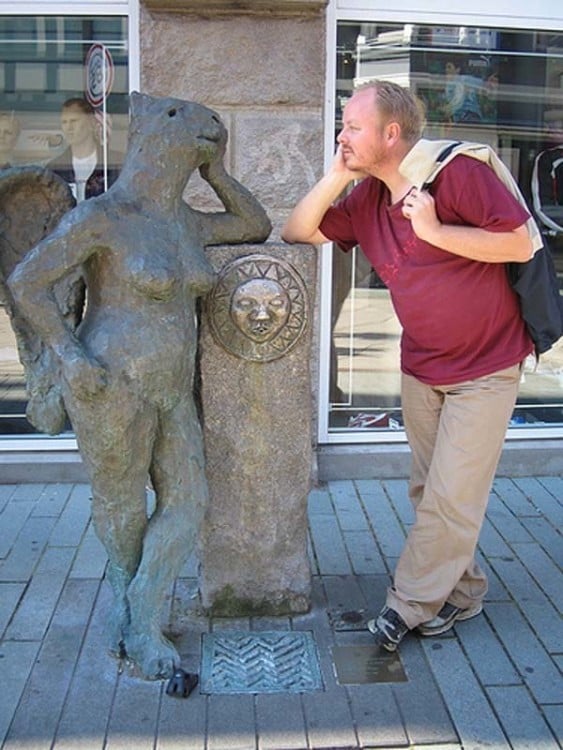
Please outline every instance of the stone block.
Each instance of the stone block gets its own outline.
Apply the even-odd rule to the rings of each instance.
[[[438,640],[434,639],[422,639],[422,644],[428,661],[458,734],[463,747],[494,747],[500,750],[506,750],[510,747],[500,726],[498,720],[473,672],[467,668],[467,662],[458,642],[450,637]]]
[[[10,689],[4,687],[2,699],[0,703],[0,745],[3,748],[7,746],[3,743],[7,734],[34,663],[41,644],[36,641],[17,642],[13,641],[7,641],[1,646],[0,656],[2,660],[2,683]]]
[[[333,500],[337,519],[341,529],[344,531],[353,531],[368,530],[367,520],[359,501],[353,482],[342,480],[343,481],[332,482],[330,486],[330,490]]]
[[[44,748],[49,745],[44,740],[54,736],[65,701],[69,685],[74,673],[76,660],[79,653],[92,608],[97,593],[98,583],[93,581],[69,582],[63,591],[51,624],[43,641],[38,658],[35,663],[10,728],[8,747]]]
[[[113,709],[109,720],[105,747],[109,750],[153,750],[158,722],[159,700],[161,692],[161,686],[158,681],[139,681],[125,671],[120,677],[113,700]]]
[[[159,12],[190,13],[198,16],[211,17],[218,15],[238,16],[251,14],[252,16],[263,14],[270,16],[303,15],[317,14],[323,11],[327,4],[327,0],[142,0],[143,4],[152,11]]]
[[[201,336],[201,385],[206,464],[210,498],[208,511],[200,541],[201,578],[200,585],[202,605],[216,614],[231,616],[254,614],[279,614],[305,610],[309,607],[310,571],[307,550],[307,498],[311,481],[312,452],[310,359],[311,317],[316,275],[316,253],[310,246],[280,246],[272,245],[211,248],[208,255],[220,278],[211,294],[203,316]],[[259,307],[241,319],[239,310],[254,297],[242,295],[249,281],[263,282],[268,289]],[[278,305],[277,319],[268,331],[253,326],[261,317],[273,288],[272,304]]]
[[[335,517],[317,515],[310,517],[310,531],[316,558],[321,575],[349,575],[352,571],[342,534]],[[326,545],[326,539],[331,540]]]
[[[21,531],[9,555],[4,560],[0,560],[0,581],[17,582],[25,583],[32,577],[35,567],[40,559],[47,544],[55,521],[52,517],[37,518],[30,516]]]
[[[0,485],[0,513],[4,510],[10,498],[13,494],[16,489],[17,485],[5,483],[5,484]]]
[[[0,538],[0,559],[7,557],[13,545],[34,507],[34,503],[31,501],[26,502],[22,501],[16,502],[10,501],[2,513],[1,517],[2,527],[2,534]]]
[[[256,16],[238,17],[236,23],[228,18],[209,18],[168,14],[154,14],[144,11],[141,15],[141,30],[142,90],[153,95],[170,96],[196,101],[214,109],[220,109],[225,106],[234,107],[311,106],[321,108],[325,82],[324,18],[320,17],[275,19]]]
[[[535,704],[525,687],[517,685],[513,686],[500,686],[490,687],[487,692],[512,747],[546,748],[556,747],[556,742],[544,718],[542,709]]]
[[[443,696],[443,689],[437,686],[420,643],[408,639],[399,651],[408,677],[408,681],[397,684],[394,691],[400,713],[404,719],[406,732],[413,747],[426,748],[426,744],[440,748],[444,746],[457,747],[457,734]]]
[[[46,632],[56,607],[74,556],[74,549],[69,547],[63,548],[48,548],[45,552],[7,630],[7,638],[13,640],[41,640]]]
[[[84,535],[79,547],[71,570],[69,574],[71,578],[81,578],[102,579],[107,561],[107,554],[101,542],[95,533],[94,528],[92,523],[90,523]]]
[[[44,487],[37,501],[32,515],[36,517],[50,516],[57,517],[62,513],[67,502],[72,489],[72,485],[65,483],[58,483],[56,484],[49,484]]]
[[[360,575],[381,574],[385,573],[385,564],[382,558],[374,538],[371,532],[361,531],[351,531],[347,532],[343,532],[344,541],[351,561],[353,570],[356,575]]]
[[[91,516],[90,489],[88,485],[76,485],[69,500],[59,518],[51,536],[50,541],[50,546],[79,546]]]
[[[239,114],[236,119],[234,161],[234,172],[243,184],[266,206],[281,209],[291,209],[314,185],[321,176],[323,161],[323,125],[320,113],[311,112],[302,114],[267,112]]]
[[[7,625],[14,613],[25,588],[25,583],[10,583],[0,582],[0,637],[2,636]]]
[[[486,614],[503,646],[517,669],[520,676],[538,703],[563,703],[563,687],[560,674],[556,666],[535,634],[515,605],[489,603],[486,609]]]
[[[284,113],[268,112],[249,113],[245,111],[235,112],[218,108],[218,112],[229,131],[229,139],[225,161],[229,172],[233,175],[258,198],[267,211],[273,226],[270,241],[279,241],[282,228],[292,208],[311,188],[321,176],[323,160],[323,146],[322,123],[320,113],[301,113],[295,116]],[[222,211],[223,207],[207,183],[196,172],[191,178],[184,192],[184,198],[192,208],[203,211]]]
[[[213,695],[208,698],[207,706],[208,710],[207,745],[208,750],[247,750],[256,748],[254,696],[248,695]]]
[[[385,558],[399,557],[404,545],[405,533],[394,513],[390,513],[391,504],[381,485],[377,492],[369,491],[375,489],[370,486],[365,493],[360,489],[360,497],[372,528],[376,530],[378,544]]]
[[[519,558],[505,559],[500,558],[491,562],[493,566],[512,598],[518,605],[522,614],[532,628],[536,636],[542,643],[548,652],[555,653],[560,652],[563,639],[563,623],[558,611],[557,604],[561,599],[561,584],[554,581],[553,594],[550,600],[550,587],[544,587],[543,572],[539,579],[541,586],[534,579],[527,571]],[[524,561],[529,548],[536,545],[514,545],[514,552],[520,553]],[[545,577],[548,578],[550,570],[548,565]],[[559,572],[559,581],[561,577]]]
[[[108,718],[112,713],[112,704],[120,675],[118,662],[106,655],[107,642],[105,630],[107,623],[107,612],[111,605],[111,595],[109,586],[102,585],[92,611],[89,623],[76,664],[74,673],[57,729],[56,750],[85,750],[89,742],[91,748],[97,747],[102,748],[107,730]],[[137,695],[137,682],[133,691]],[[96,746],[95,738],[99,738]]]
[[[501,643],[490,626],[484,615],[463,623],[455,632],[480,683],[485,686],[496,685],[510,685],[519,684],[521,680]],[[488,605],[486,601],[485,606],[486,612]]]

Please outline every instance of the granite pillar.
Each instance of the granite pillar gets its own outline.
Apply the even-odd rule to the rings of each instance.
[[[311,246],[263,245],[208,248],[208,256],[219,278],[206,303],[201,325],[201,396],[209,498],[209,506],[200,541],[200,592],[203,608],[216,614],[231,616],[301,612],[309,609],[310,571],[307,549],[307,500],[311,480],[313,453],[311,375],[311,328],[316,278],[316,252]]]

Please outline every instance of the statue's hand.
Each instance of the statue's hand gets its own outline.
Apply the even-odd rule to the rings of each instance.
[[[213,180],[225,174],[226,170],[224,164],[224,160],[228,136],[227,129],[222,126],[214,141],[214,145],[213,149],[209,151],[208,155],[204,162],[199,167],[200,174],[203,179],[209,182],[213,182]]]
[[[75,356],[63,361],[63,375],[71,390],[76,397],[82,399],[91,399],[96,397],[106,388],[108,381],[107,370],[95,360],[84,355],[79,357]]]

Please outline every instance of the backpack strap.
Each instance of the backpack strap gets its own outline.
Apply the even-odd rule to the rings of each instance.
[[[422,185],[420,190],[428,190],[432,182],[440,170],[442,164],[450,155],[454,149],[461,145],[462,141],[453,141],[439,153],[435,160],[435,167],[433,171]]]

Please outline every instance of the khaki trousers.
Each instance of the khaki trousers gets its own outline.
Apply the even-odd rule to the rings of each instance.
[[[412,453],[412,464],[409,495],[415,509],[415,518],[396,568],[393,586],[388,590],[387,605],[399,613],[409,628],[432,619],[446,602],[464,608],[471,606],[482,600],[487,590],[487,578],[473,558],[507,428],[516,400],[520,376],[520,366],[516,365],[487,376],[450,386],[429,386],[408,375],[402,375],[402,402],[405,427]]]

